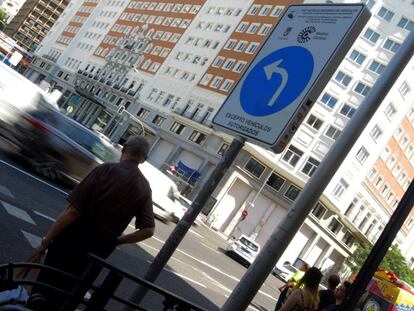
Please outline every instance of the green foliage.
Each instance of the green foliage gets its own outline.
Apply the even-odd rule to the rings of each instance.
[[[404,257],[396,246],[391,246],[382,261],[380,265],[381,269],[389,271],[395,274],[400,279],[405,281],[414,287],[414,273],[408,266],[406,262]],[[360,269],[367,258],[370,252],[372,247],[365,244],[361,244],[353,254],[347,260],[347,264],[351,269],[353,274],[357,274]]]
[[[7,13],[2,9],[0,9],[0,31],[4,30],[4,29],[6,25],[7,17]]]

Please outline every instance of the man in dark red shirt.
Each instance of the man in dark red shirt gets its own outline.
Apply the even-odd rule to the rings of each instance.
[[[100,165],[90,172],[72,192],[68,198],[69,204],[52,226],[37,249],[37,253],[43,253],[48,249],[45,264],[64,271],[76,276],[81,276],[87,265],[89,252],[104,258],[108,257],[117,245],[129,243],[136,243],[152,236],[155,228],[151,189],[148,182],[137,166],[146,160],[149,152],[149,144],[143,137],[135,136],[128,139],[123,148],[120,163],[108,163]],[[44,282],[65,290],[70,290],[75,285],[67,279],[52,272],[41,272],[38,277],[38,281]],[[47,303],[47,307],[43,306],[41,310],[58,310],[58,306],[62,304],[62,297],[54,293],[36,288],[33,292],[43,295]],[[134,216],[136,231],[125,235],[122,234]]]

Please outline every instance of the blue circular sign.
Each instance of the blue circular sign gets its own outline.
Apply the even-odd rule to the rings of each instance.
[[[243,83],[240,93],[240,100],[243,110],[247,113],[254,116],[266,116],[278,112],[292,103],[302,92],[308,84],[311,78],[314,67],[314,61],[311,52],[305,48],[297,46],[292,46],[277,50],[262,59],[250,72]]]

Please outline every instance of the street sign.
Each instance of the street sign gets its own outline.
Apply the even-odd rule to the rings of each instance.
[[[290,5],[246,72],[213,119],[213,125],[218,127],[237,136],[242,136],[253,142],[272,149],[278,153],[282,152],[305,117],[349,49],[370,17],[370,13],[363,4],[307,4],[305,5]]]

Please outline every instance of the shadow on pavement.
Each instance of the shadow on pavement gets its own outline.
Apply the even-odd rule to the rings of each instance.
[[[191,283],[184,280],[173,273],[167,271],[166,270],[173,270],[167,265],[158,277],[155,284],[170,292],[183,298],[207,310],[220,310],[220,308],[198,291]],[[153,259],[152,255],[148,253],[137,245],[128,245],[119,250],[115,251],[108,260],[113,265],[135,276],[143,278],[149,266]],[[163,297],[153,292],[148,292],[141,305],[143,308],[150,310],[163,310],[162,301]],[[129,299],[137,285],[130,281],[122,281],[117,291],[117,295],[125,299]],[[108,310],[121,310],[120,305],[113,301],[108,306]],[[98,282],[102,280],[104,276],[101,276],[98,280]]]

